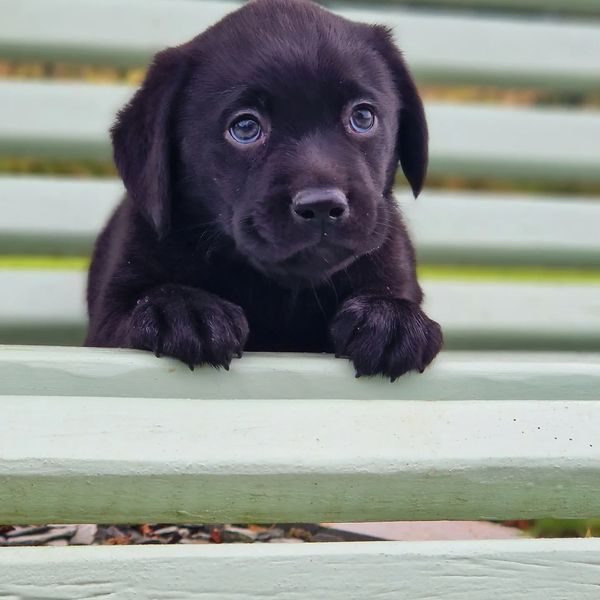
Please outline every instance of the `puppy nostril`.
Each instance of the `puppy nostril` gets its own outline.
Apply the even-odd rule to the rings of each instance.
[[[329,212],[329,216],[334,219],[336,219],[342,217],[346,211],[344,207],[333,207]]]
[[[302,219],[309,220],[314,219],[315,215],[314,211],[309,209],[296,209],[295,211],[297,215],[301,217]]]

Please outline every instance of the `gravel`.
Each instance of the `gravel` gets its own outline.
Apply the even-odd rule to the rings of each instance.
[[[356,541],[379,539],[367,536],[344,532],[314,524],[304,524],[281,524],[270,526],[230,524],[183,524],[102,525],[90,524],[66,525],[56,524],[40,526],[0,526],[0,546],[56,546],[79,545],[183,544],[240,543],[290,543]]]

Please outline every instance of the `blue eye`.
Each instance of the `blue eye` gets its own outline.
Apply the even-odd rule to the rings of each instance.
[[[352,130],[357,133],[365,133],[371,129],[375,122],[375,116],[373,111],[367,106],[357,106],[352,112],[349,120]]]
[[[237,118],[229,127],[229,132],[234,141],[243,144],[249,144],[257,141],[262,136],[262,129],[260,123],[256,118],[250,115],[244,115]]]

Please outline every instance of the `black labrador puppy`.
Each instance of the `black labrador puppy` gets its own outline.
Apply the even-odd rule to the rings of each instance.
[[[157,54],[140,89],[118,116],[112,132],[116,165],[128,193],[97,240],[88,285],[89,328],[86,345],[145,349],[180,359],[191,367],[205,363],[226,368],[244,349],[262,351],[334,352],[351,359],[358,375],[384,374],[393,380],[409,370],[423,370],[441,349],[441,328],[421,311],[422,292],[416,280],[414,251],[391,193],[399,161],[416,197],[424,182],[428,158],[428,134],[422,103],[410,74],[387,28],[348,21],[304,0],[253,0],[188,43]]]

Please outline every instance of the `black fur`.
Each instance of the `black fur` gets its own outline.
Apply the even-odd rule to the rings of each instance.
[[[205,363],[226,367],[243,350],[334,352],[352,359],[358,375],[383,374],[393,379],[410,370],[424,370],[443,344],[440,328],[421,311],[422,292],[416,280],[414,251],[391,193],[399,161],[415,196],[421,191],[427,169],[427,129],[422,103],[406,65],[385,28],[350,22],[304,0],[253,0],[187,44],[158,53],[141,88],[118,116],[112,131],[115,161],[128,193],[98,239],[89,275],[88,300],[90,322],[86,345],[140,348],[179,358],[191,366]],[[331,189],[348,204],[343,217],[305,218],[293,213],[298,192],[313,190],[322,195]],[[240,145],[229,132],[230,124],[240,113],[259,120],[264,134],[254,143]],[[372,107],[376,124],[367,132],[357,133],[348,123],[356,105]]]

